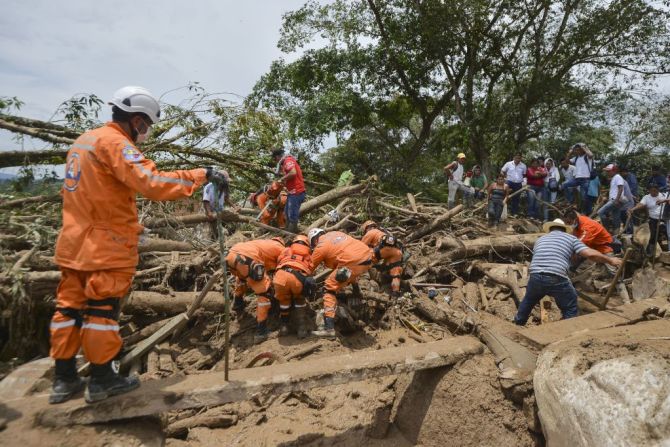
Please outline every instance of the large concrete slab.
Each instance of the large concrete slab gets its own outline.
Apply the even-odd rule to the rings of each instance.
[[[75,424],[88,424],[155,414],[171,410],[220,405],[249,399],[256,393],[280,394],[291,391],[304,391],[314,388],[450,365],[472,355],[483,353],[484,347],[475,337],[463,336],[441,341],[372,351],[360,351],[348,354],[290,363],[278,364],[262,367],[230,371],[230,382],[224,381],[224,372],[219,372],[177,377],[146,383],[138,390],[88,406],[81,398],[58,406],[53,406],[37,413],[37,422],[49,426],[59,426]]]
[[[595,330],[627,324],[632,321],[641,319],[643,311],[652,306],[664,306],[669,303],[665,297],[645,300],[574,318],[537,326],[530,328],[521,329],[518,333],[522,340],[531,343],[534,347],[541,349],[554,342]]]

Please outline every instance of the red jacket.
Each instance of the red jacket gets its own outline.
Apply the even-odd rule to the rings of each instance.
[[[306,191],[304,183],[303,176],[301,169],[295,158],[290,155],[286,155],[280,162],[280,171],[282,175],[285,175],[295,167],[296,175],[286,181],[286,187],[289,194],[297,195]]]

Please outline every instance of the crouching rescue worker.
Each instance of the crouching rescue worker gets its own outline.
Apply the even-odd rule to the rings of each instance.
[[[232,246],[226,258],[227,264],[231,272],[236,278],[236,286],[234,292],[234,301],[233,310],[240,314],[244,309],[244,295],[249,287],[257,296],[257,307],[256,311],[257,331],[254,337],[254,342],[259,343],[268,338],[267,321],[272,303],[273,295],[272,282],[268,274],[277,268],[277,261],[285,245],[283,239],[279,237],[275,237],[269,240],[255,240],[238,243]]]
[[[391,290],[393,296],[400,296],[400,290],[401,276],[403,272],[403,260],[404,250],[402,244],[389,232],[383,229],[380,229],[374,221],[368,220],[361,225],[363,236],[361,241],[369,247],[373,249],[373,262],[377,262],[382,261],[382,265],[388,272],[391,278]]]
[[[258,207],[261,211],[258,216],[259,221],[269,226],[274,219],[278,228],[284,228],[286,224],[285,208],[287,200],[287,194],[282,191],[283,187],[279,182],[274,181],[269,185],[264,186],[260,191],[251,194],[249,198],[252,206]]]
[[[317,285],[312,277],[311,260],[311,249],[306,235],[298,235],[283,251],[279,257],[277,269],[273,278],[273,285],[276,297],[280,306],[280,336],[288,335],[291,303],[293,302],[295,317],[297,324],[297,338],[303,338],[307,337],[306,312],[306,303],[305,298],[313,295]]]
[[[56,310],[51,322],[50,354],[55,360],[55,376],[49,401],[54,404],[66,401],[83,388],[83,381],[77,374],[75,357],[81,347],[91,366],[91,375],[85,394],[86,401],[90,403],[137,388],[140,384],[137,376],[121,377],[112,367],[112,361],[117,357],[122,345],[118,321],[121,300],[130,288],[138,260],[138,239],[143,227],[139,224],[136,203],[137,192],[152,200],[170,200],[191,196],[205,181],[222,182],[220,174],[210,169],[200,169],[160,172],[152,161],[145,158],[135,145],[145,141],[153,124],[158,122],[160,114],[159,102],[145,89],[140,87],[124,87],[117,91],[110,103],[112,107],[112,121],[99,128],[85,132],[74,143],[68,151],[63,188],[63,225],[56,244],[55,259],[61,270],[61,278],[56,295]]]
[[[332,338],[336,337],[334,325],[337,308],[337,293],[349,284],[356,284],[358,277],[369,270],[372,265],[373,251],[364,243],[342,232],[334,231],[326,233],[323,229],[316,228],[309,231],[308,237],[312,253],[312,272],[322,263],[328,268],[333,270],[325,282],[325,291],[323,299],[324,311],[324,326],[313,332],[317,337]]]

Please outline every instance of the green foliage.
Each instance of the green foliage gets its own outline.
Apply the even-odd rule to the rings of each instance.
[[[0,112],[5,113],[9,113],[13,111],[19,111],[25,103],[15,96],[11,97],[0,96]]]
[[[253,107],[263,107],[286,122],[288,138],[317,142],[333,132],[338,136],[339,146],[321,157],[328,169],[352,168],[356,174],[375,172],[389,188],[411,188],[433,181],[442,166],[455,152],[465,151],[471,160],[489,169],[509,159],[514,151],[547,152],[555,156],[577,141],[586,141],[603,159],[611,154],[620,135],[609,129],[615,109],[626,101],[623,93],[649,85],[655,75],[669,72],[670,40],[666,25],[670,16],[666,7],[641,0],[530,1],[522,2],[475,0],[448,2],[437,0],[370,0],[353,2],[337,0],[324,5],[311,1],[285,17],[278,47],[292,58],[275,61],[246,102]]]
[[[93,94],[78,94],[60,104],[57,109],[52,118],[57,117],[56,122],[63,121],[66,126],[78,131],[84,131],[91,128],[99,126],[101,124],[98,119],[98,115],[104,102],[97,96]]]

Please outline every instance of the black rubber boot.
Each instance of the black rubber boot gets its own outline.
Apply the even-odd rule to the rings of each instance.
[[[91,364],[91,377],[85,393],[85,399],[87,403],[92,403],[103,400],[109,397],[129,392],[139,387],[140,383],[138,376],[123,377],[114,372],[111,366],[111,362],[103,364]]]
[[[243,297],[236,297],[234,298],[233,307],[233,311],[239,314],[243,313],[245,310],[245,303]]]
[[[289,315],[281,315],[280,319],[280,323],[279,336],[285,336],[289,335],[290,331],[289,326],[290,318],[289,320]]]
[[[306,307],[295,307],[294,309],[296,322],[297,326],[297,337],[300,339],[306,338],[309,334],[307,327]]]
[[[262,342],[268,339],[269,335],[269,330],[268,330],[266,322],[265,321],[263,322],[257,323],[257,331],[255,335],[254,336],[254,344],[257,344]]]
[[[84,389],[84,381],[78,376],[76,368],[76,360],[73,358],[64,360],[60,359],[55,359],[55,375],[51,393],[49,397],[49,404],[55,404],[62,403],[68,400]]]
[[[318,337],[323,338],[336,338],[336,333],[334,327],[334,319],[330,317],[324,317],[324,326],[312,332],[312,334]]]

